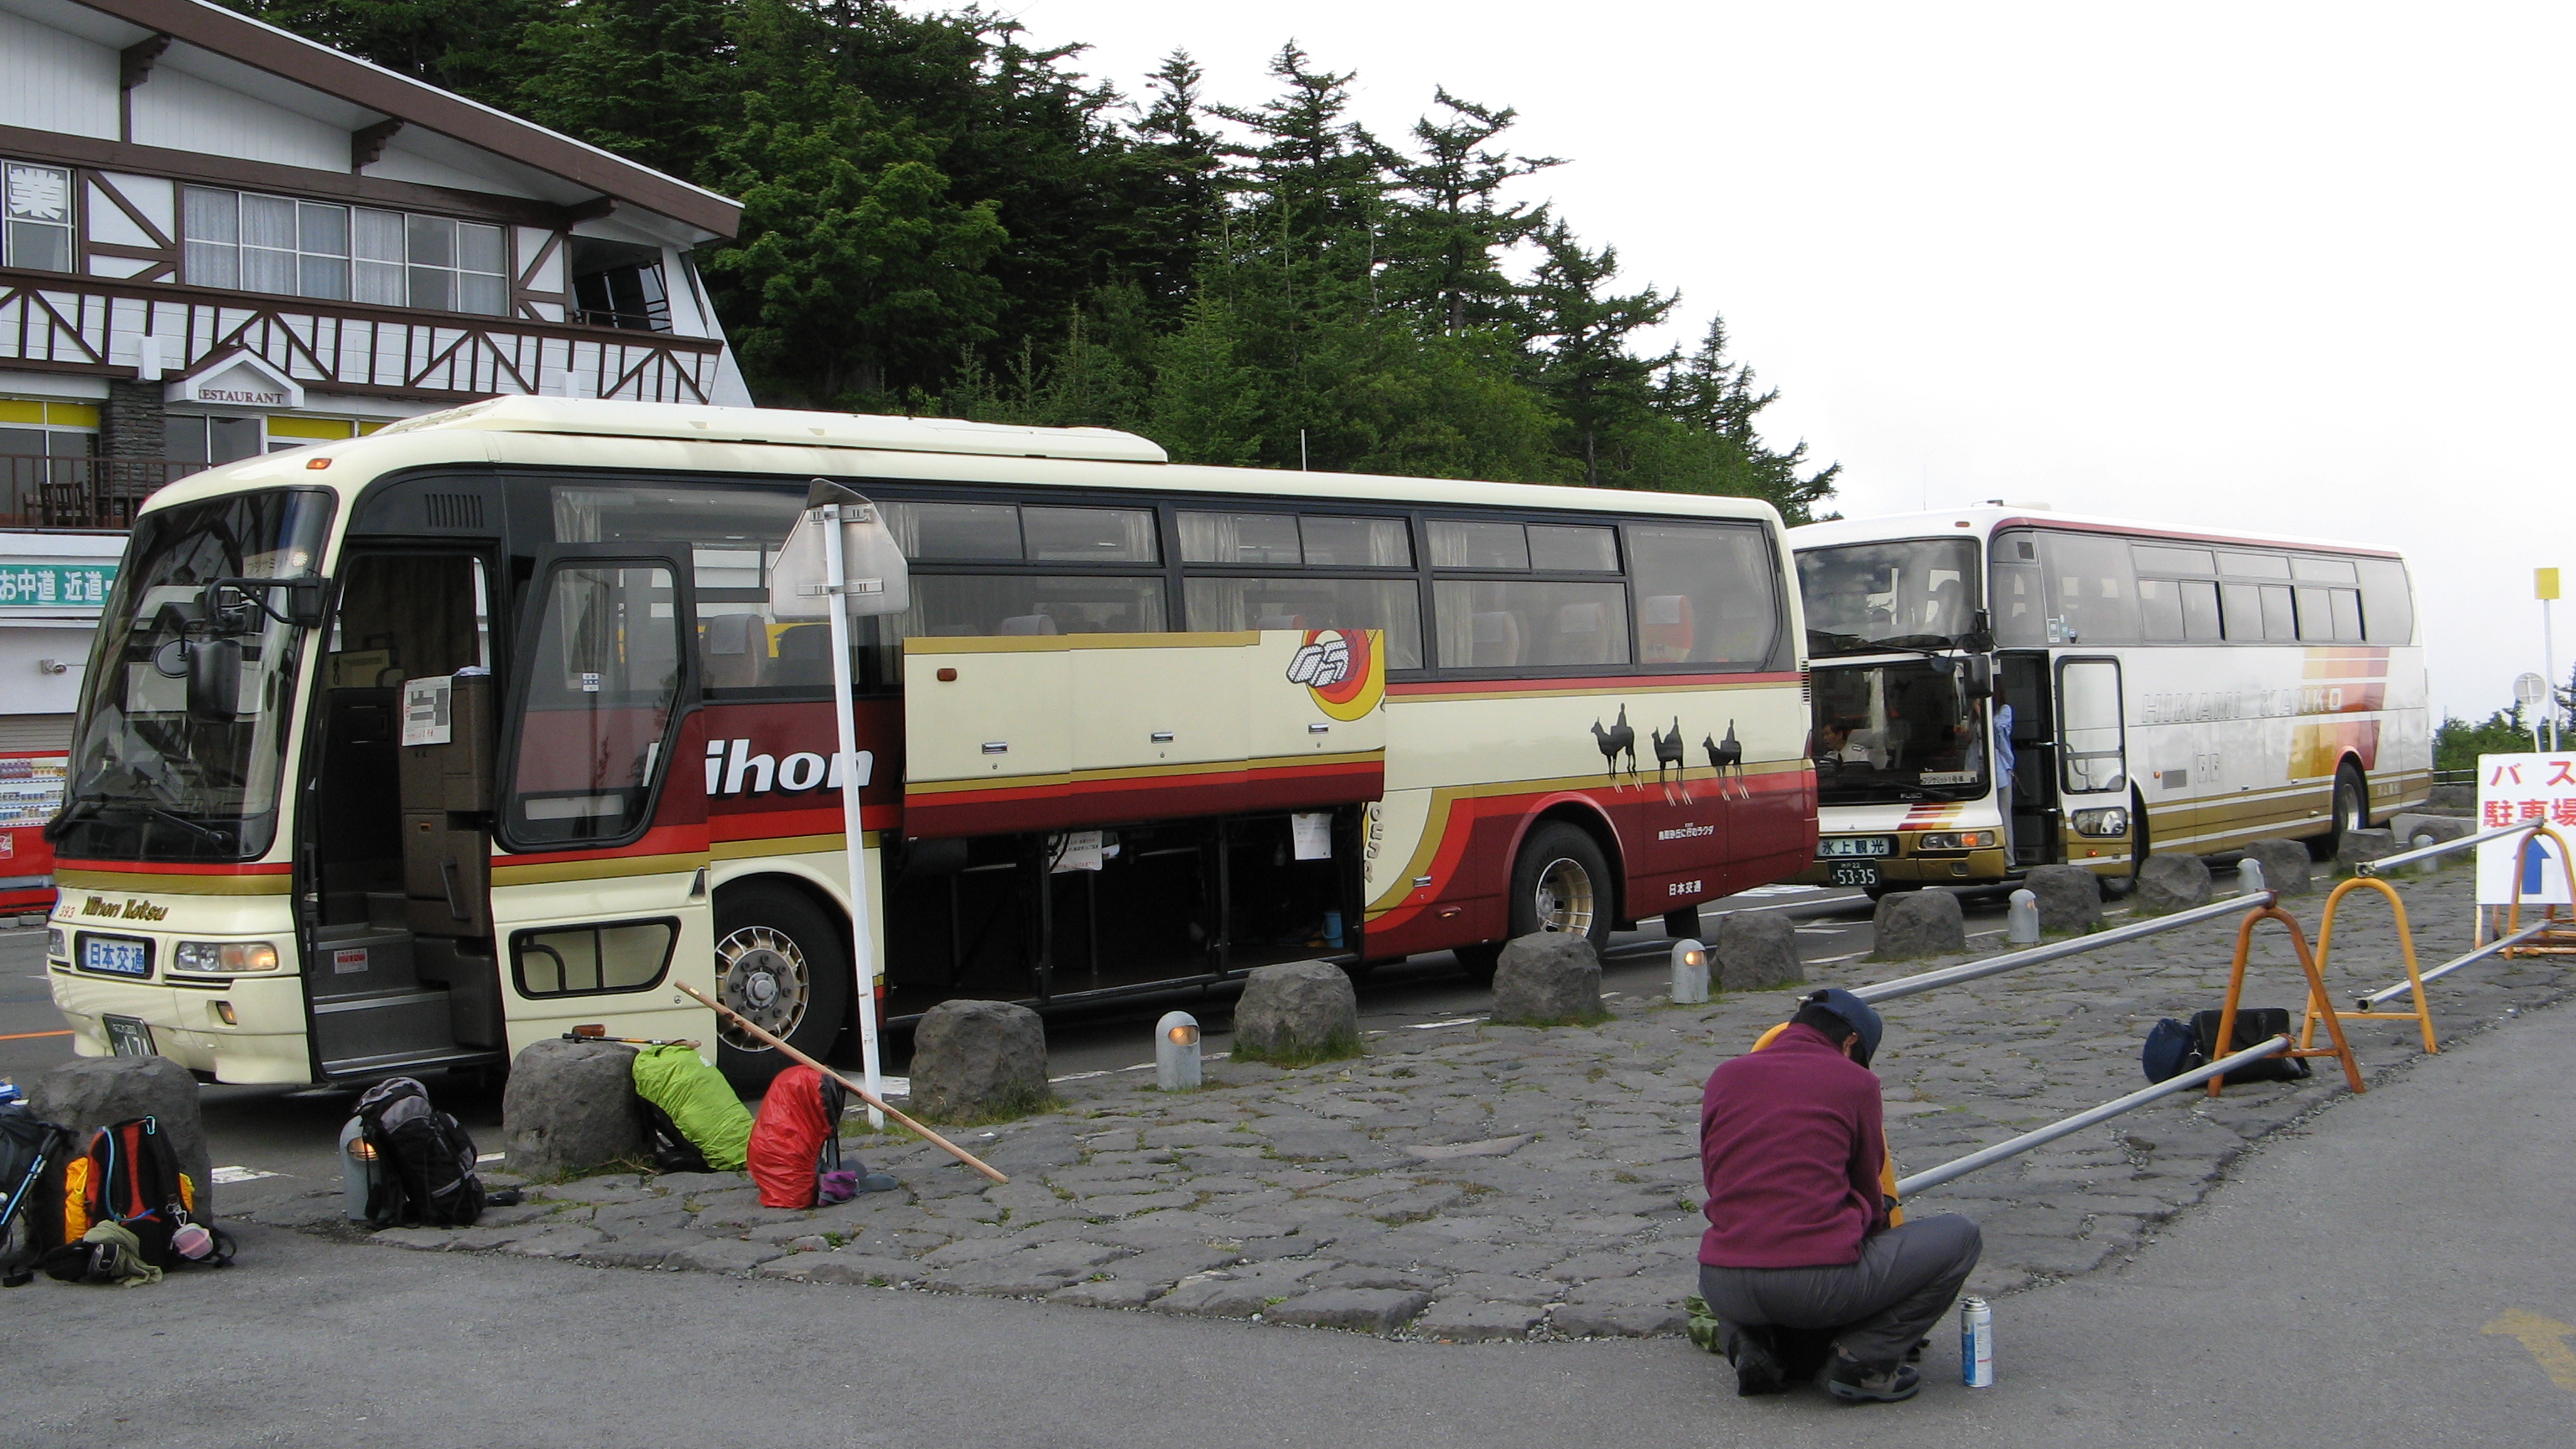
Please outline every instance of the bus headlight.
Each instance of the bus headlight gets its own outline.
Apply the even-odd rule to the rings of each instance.
[[[59,928],[49,928],[47,935],[47,957],[52,960],[67,960],[67,949],[65,932]]]
[[[2074,811],[2072,822],[2078,834],[2089,837],[2121,837],[2129,834],[2129,814],[2124,806]]]
[[[2000,844],[2000,833],[1991,829],[1974,831],[1926,833],[1918,837],[1916,849],[1920,852],[1959,851],[1994,848]]]
[[[277,970],[280,955],[272,942],[205,942],[183,941],[177,944],[172,969],[185,972],[213,974],[235,974]]]

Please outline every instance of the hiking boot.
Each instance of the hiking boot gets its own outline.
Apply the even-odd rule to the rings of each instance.
[[[1784,1370],[1776,1354],[1772,1330],[1767,1326],[1734,1327],[1727,1355],[1736,1368],[1739,1397],[1753,1397],[1782,1394],[1788,1391]]]
[[[857,1186],[859,1192],[866,1193],[892,1191],[900,1186],[899,1180],[890,1174],[882,1172],[868,1172],[860,1177]]]
[[[1826,1386],[1832,1397],[1849,1402],[1899,1402],[1913,1397],[1920,1390],[1920,1375],[1913,1367],[1900,1363],[1874,1368],[1866,1368],[1838,1351],[1828,1374]]]

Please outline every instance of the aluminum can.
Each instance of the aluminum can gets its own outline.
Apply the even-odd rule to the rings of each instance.
[[[1960,1308],[1962,1382],[1969,1388],[1990,1388],[1995,1382],[1993,1347],[1993,1317],[1990,1305],[1981,1297],[1962,1298]]]

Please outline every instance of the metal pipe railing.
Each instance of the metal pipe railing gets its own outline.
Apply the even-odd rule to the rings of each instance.
[[[2359,863],[2354,867],[2356,875],[2375,876],[2389,869],[2433,859],[2533,829],[2536,822],[2525,821]]]
[[[2201,1067],[2062,1120],[1899,1181],[1896,1188],[1900,1198],[1912,1196],[2162,1098],[2182,1092],[2259,1059],[2293,1049],[2292,1039],[2285,1033]]]
[[[2420,981],[2429,983],[2460,968],[2522,943],[2566,923],[2544,920],[2522,930],[2487,943],[2421,974]],[[2413,989],[2414,982],[2401,980],[2381,990],[2358,998],[2357,1011],[2368,1011]]]
[[[2278,894],[2267,890],[2253,895],[2238,895],[2170,914],[2067,940],[1859,988],[1852,994],[1873,1004],[2063,958],[2106,946],[2115,945],[2245,910],[2273,906]]]

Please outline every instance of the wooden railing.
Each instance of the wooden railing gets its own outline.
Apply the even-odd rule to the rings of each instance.
[[[136,511],[155,490],[180,477],[206,469],[209,464],[182,460],[0,455],[0,526],[21,528],[122,529],[131,527]]]
[[[249,352],[306,385],[338,393],[448,401],[555,390],[555,378],[569,379],[578,395],[673,403],[711,401],[724,347],[722,340],[602,326],[414,311],[409,309],[0,268],[0,368],[18,365],[112,376],[135,376],[138,336],[159,338],[165,376],[176,376],[221,355]]]

